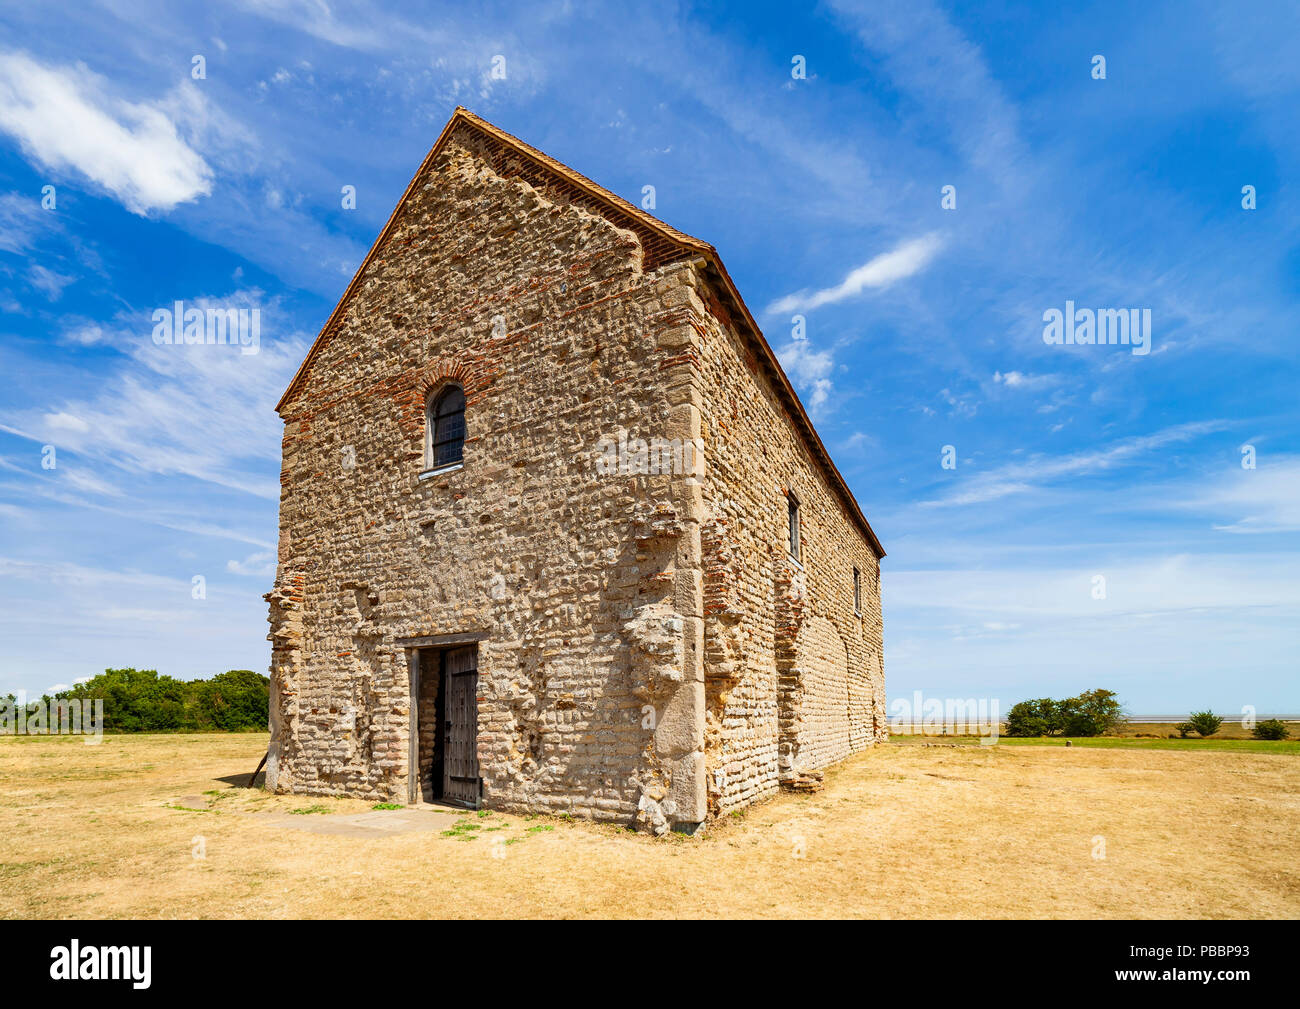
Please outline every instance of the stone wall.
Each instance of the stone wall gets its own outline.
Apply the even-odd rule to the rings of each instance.
[[[797,431],[773,379],[741,334],[741,326],[710,280],[695,273],[691,298],[701,371],[702,440],[708,464],[704,490],[704,548],[706,687],[706,750],[710,812],[715,815],[774,793],[780,785],[886,738],[882,624],[879,591],[879,557]],[[788,554],[787,494],[793,492],[801,505],[801,560],[796,563]],[[854,613],[852,568],[860,570],[862,614]]]
[[[406,798],[409,709],[406,637],[484,632],[480,650],[479,756],[486,806],[576,813],[602,819],[703,819],[701,663],[698,600],[690,595],[699,533],[689,489],[680,475],[598,475],[595,464],[600,437],[698,428],[698,419],[668,395],[680,367],[673,298],[684,263],[643,275],[637,237],[600,218],[493,172],[468,135],[451,143],[410,200],[283,412],[284,424],[279,572],[271,603],[275,767],[268,779],[277,790]],[[426,401],[449,379],[466,389],[468,426],[464,468],[422,480]]]
[[[792,650],[793,658],[787,674],[780,677],[781,704],[787,748],[789,773],[792,778],[803,772],[823,768],[851,754],[851,718],[865,705],[852,696],[847,644],[834,624],[824,617],[814,616],[802,624]]]
[[[424,635],[479,634],[479,755],[485,807],[575,814],[655,828],[687,824],[772,793],[782,779],[864,747],[883,731],[878,562],[802,444],[772,386],[695,262],[677,261],[643,273],[639,238],[555,192],[497,173],[477,134],[456,132],[419,182],[281,411],[284,421],[279,567],[271,604],[273,738],[267,780],[274,790],[406,799],[410,713],[407,641]],[[467,400],[464,467],[425,477],[425,404],[450,380],[463,385]],[[655,473],[601,472],[602,439],[671,439],[704,447],[698,467]],[[785,556],[785,492],[793,487],[803,503],[805,556],[802,567]],[[864,615],[852,614],[851,570],[862,569]],[[432,696],[424,696],[418,721],[425,729]]]

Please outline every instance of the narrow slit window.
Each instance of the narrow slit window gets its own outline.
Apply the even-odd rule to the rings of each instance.
[[[799,502],[795,494],[791,493],[788,496],[788,518],[789,522],[788,543],[789,555],[798,562],[800,558],[800,529]]]
[[[855,614],[861,614],[861,596],[860,571],[855,566],[852,573],[853,575],[853,605]]]
[[[438,394],[429,407],[428,429],[430,433],[430,445],[428,455],[428,468],[435,469],[462,462],[466,430],[465,421],[465,396],[462,388],[452,384]]]

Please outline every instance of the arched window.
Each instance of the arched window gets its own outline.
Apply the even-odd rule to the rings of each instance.
[[[455,385],[448,385],[431,401],[428,412],[428,426],[429,438],[427,455],[429,468],[434,469],[462,462],[463,457],[463,445],[465,437],[465,397],[462,387]]]

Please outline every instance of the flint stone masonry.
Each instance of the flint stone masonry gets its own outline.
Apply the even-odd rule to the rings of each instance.
[[[270,603],[272,735],[266,782],[275,792],[430,800],[438,662],[427,650],[413,660],[412,640],[471,635],[479,648],[477,750],[483,807],[570,814],[653,829],[685,828],[767,796],[885,737],[878,543],[837,475],[710,247],[674,231],[467,112],[457,110],[279,405],[284,423],[279,561]],[[627,475],[597,466],[603,438],[688,439],[701,449],[690,471]],[[463,465],[430,475],[426,455],[427,405],[453,381],[466,393]],[[786,553],[789,492],[800,501],[802,549],[798,563]],[[853,612],[852,568],[862,571],[862,614]],[[420,696],[411,698],[412,662],[420,666]]]

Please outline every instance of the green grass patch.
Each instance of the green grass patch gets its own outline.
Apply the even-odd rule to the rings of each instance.
[[[378,810],[400,810],[405,808],[402,804],[382,802],[373,805],[371,809]]]
[[[332,808],[328,806],[319,804],[306,807],[290,810],[289,814],[296,815],[328,814],[333,812]]]

